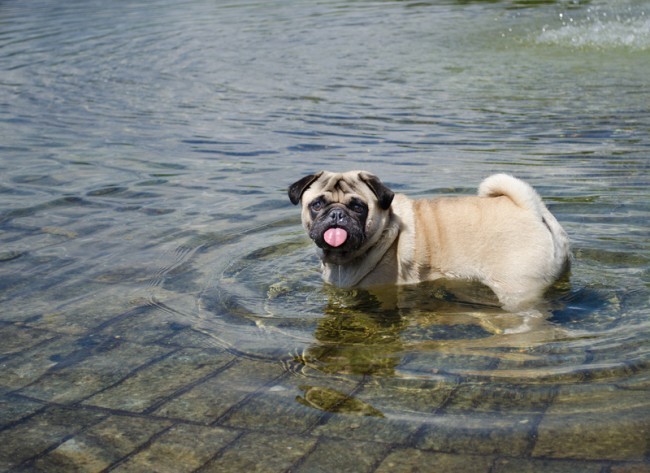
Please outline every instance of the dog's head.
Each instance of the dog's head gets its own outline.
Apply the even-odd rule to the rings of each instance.
[[[291,201],[294,205],[302,202],[302,222],[310,237],[321,250],[320,255],[325,263],[344,264],[363,255],[367,249],[378,241],[388,220],[394,193],[375,176],[365,171],[353,171],[342,173],[322,172],[306,176],[290,186],[288,193]]]

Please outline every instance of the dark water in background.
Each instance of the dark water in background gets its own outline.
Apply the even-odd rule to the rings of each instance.
[[[93,326],[80,315],[82,307],[159,306],[169,323],[193,326],[242,356],[275,357],[299,376],[380,376],[404,381],[462,376],[542,384],[598,382],[648,387],[649,290],[650,10],[645,2],[395,2],[337,1],[246,2],[184,1],[124,2],[28,0],[0,2],[0,298],[2,322],[26,324],[60,333],[76,333]],[[481,179],[493,172],[511,172],[535,186],[571,236],[576,257],[570,286],[554,298],[551,320],[538,334],[513,340],[491,335],[485,325],[509,315],[452,301],[432,287],[406,288],[397,307],[388,309],[367,293],[323,289],[312,248],[300,229],[299,213],[285,198],[288,185],[313,170],[358,169],[370,169],[396,190],[414,196],[474,192]],[[398,400],[386,409],[396,415],[406,415]]]

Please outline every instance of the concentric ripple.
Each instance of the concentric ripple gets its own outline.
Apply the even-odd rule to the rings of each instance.
[[[539,310],[545,315],[512,314],[478,301],[491,302],[487,289],[467,286],[464,295],[474,299],[474,303],[464,302],[450,292],[449,284],[431,283],[377,291],[336,289],[322,284],[318,271],[318,262],[310,243],[302,234],[298,222],[292,220],[259,227],[240,236],[237,242],[215,256],[210,265],[217,268],[199,296],[199,310],[193,323],[223,345],[246,356],[275,358],[285,363],[287,368],[303,376],[337,375],[399,379],[437,380],[441,378],[494,379],[516,383],[540,383],[550,385],[627,377],[648,367],[648,350],[642,336],[648,329],[640,302],[648,294],[644,287],[628,287],[624,289],[593,284],[584,286],[579,274],[570,286],[561,287],[549,295],[546,306]],[[510,330],[529,323],[526,331]],[[268,244],[260,244],[262,234]],[[227,256],[227,263],[216,263]]]

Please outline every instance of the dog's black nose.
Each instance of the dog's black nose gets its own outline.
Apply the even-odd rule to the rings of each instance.
[[[341,209],[339,208],[335,208],[331,210],[329,214],[329,218],[332,223],[337,224],[341,223],[346,217],[346,216],[345,212]]]

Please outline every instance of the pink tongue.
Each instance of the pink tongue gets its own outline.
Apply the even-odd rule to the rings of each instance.
[[[344,229],[340,228],[329,228],[324,234],[324,239],[327,244],[333,247],[337,247],[341,245],[346,241],[347,237],[347,233]]]

